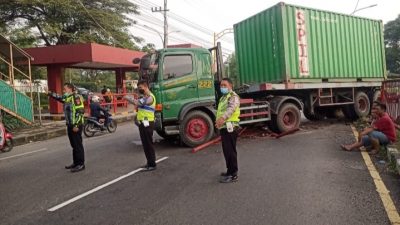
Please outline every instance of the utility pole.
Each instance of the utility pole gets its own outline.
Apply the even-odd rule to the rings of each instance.
[[[163,47],[166,48],[167,48],[168,42],[168,28],[167,13],[169,10],[167,8],[167,0],[164,0],[164,8],[160,7],[153,7],[151,8],[152,12],[163,12],[164,16],[164,36]]]

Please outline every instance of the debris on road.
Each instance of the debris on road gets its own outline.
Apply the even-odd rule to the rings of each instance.
[[[246,127],[242,129],[241,129],[238,135],[241,138],[251,138],[249,139],[260,138],[270,137],[278,139],[282,137],[296,132],[300,130],[299,128],[292,129],[288,131],[278,134],[273,132],[267,128],[265,127],[256,127],[248,128],[250,127]],[[203,144],[193,148],[191,152],[195,153],[204,149],[210,146],[218,143],[221,141],[221,137],[219,136]]]

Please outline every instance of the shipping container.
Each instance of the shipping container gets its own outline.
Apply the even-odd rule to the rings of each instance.
[[[236,54],[239,70],[239,84],[328,82],[382,81],[385,77],[386,69],[385,65],[383,35],[383,26],[381,21],[303,7],[280,3],[234,25],[234,31]]]

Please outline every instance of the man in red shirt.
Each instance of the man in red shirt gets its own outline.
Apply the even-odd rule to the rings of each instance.
[[[386,145],[396,141],[396,131],[395,126],[389,115],[386,112],[386,104],[378,103],[374,105],[374,110],[378,118],[375,120],[371,126],[363,130],[359,135],[358,142],[348,145],[341,145],[342,148],[347,151],[350,151],[354,149],[357,149],[362,146],[367,147],[371,147],[372,151],[368,154],[374,155],[378,153],[381,145]]]

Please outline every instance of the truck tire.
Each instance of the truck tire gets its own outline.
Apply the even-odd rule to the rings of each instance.
[[[370,100],[368,96],[365,92],[364,92],[361,91],[356,93],[355,98],[354,107],[354,111],[357,117],[363,117],[368,116],[370,112],[371,106]]]
[[[211,119],[208,114],[201,111],[196,110],[188,113],[184,118],[179,127],[181,140],[184,144],[190,147],[194,147],[204,143],[210,140],[213,135],[214,131],[213,121]]]
[[[284,103],[280,108],[278,114],[272,117],[273,121],[271,122],[275,123],[277,128],[279,132],[285,132],[299,127],[301,118],[301,114],[299,108],[295,105],[291,103]]]
[[[343,108],[343,113],[347,119],[351,120],[355,120],[361,117],[367,116],[370,112],[371,104],[367,94],[361,91],[356,93],[354,100],[354,104],[352,105],[345,105]]]

